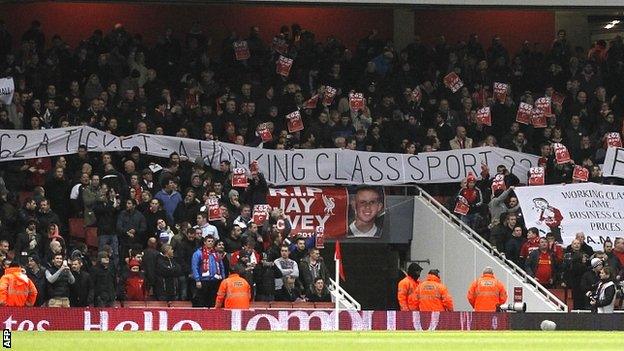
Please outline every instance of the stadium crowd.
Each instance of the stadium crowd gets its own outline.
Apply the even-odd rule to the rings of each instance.
[[[588,168],[591,182],[619,183],[617,179],[603,179],[599,166],[605,155],[607,133],[621,133],[624,104],[624,41],[619,37],[607,43],[601,40],[588,49],[569,46],[565,31],[559,31],[547,51],[539,51],[527,41],[518,53],[510,53],[497,35],[485,49],[475,33],[458,43],[448,43],[442,34],[433,45],[424,44],[418,36],[406,48],[399,48],[373,30],[351,50],[335,36],[321,42],[313,33],[295,24],[282,27],[269,44],[259,37],[259,27],[251,27],[248,33],[233,33],[218,43],[195,22],[186,34],[165,30],[153,46],[118,24],[106,33],[99,29],[72,49],[50,29],[35,20],[18,41],[0,21],[0,76],[13,76],[16,87],[12,103],[0,107],[0,129],[43,129],[87,124],[115,135],[149,133],[227,142],[273,149],[330,148],[406,153],[492,146],[538,155],[548,184],[571,182],[574,164]],[[194,306],[213,306],[220,281],[227,276],[228,266],[242,264],[241,275],[252,285],[254,300],[329,301],[327,269],[312,241],[290,237],[288,219],[276,209],[261,223],[252,223],[252,206],[266,203],[267,185],[261,171],[250,175],[250,186],[238,190],[231,185],[232,170],[226,161],[216,170],[209,169],[201,159],[189,160],[174,153],[166,160],[149,157],[136,150],[125,153],[91,153],[83,146],[76,155],[1,162],[0,254],[7,268],[15,261],[23,265],[39,290],[36,305],[65,306],[109,306],[117,299],[193,300]],[[470,176],[463,183],[459,194],[468,201],[469,210],[462,219],[546,286],[564,284],[574,291],[575,307],[588,306],[587,285],[597,283],[596,262],[612,267],[619,279],[624,262],[624,238],[605,243],[605,252],[593,252],[581,235],[567,248],[561,247],[556,229],[542,238],[537,230],[525,227],[513,188],[519,185],[518,177],[500,165],[495,172],[503,177],[505,185],[492,191],[495,174],[483,166],[480,180]],[[551,97],[545,126],[520,123],[515,120],[520,103],[533,105],[539,97]],[[86,244],[70,241],[71,218],[80,218],[86,228],[97,228],[98,254],[90,255]],[[457,184],[425,185],[426,190],[438,195],[451,195],[450,206],[454,206]],[[300,109],[305,129],[290,134],[285,116]],[[563,166],[554,161],[553,143],[566,144],[572,160]],[[444,83],[447,74],[454,72],[464,83],[454,94]],[[209,220],[209,201],[217,197],[221,219]],[[477,110],[490,106],[491,127],[477,117]],[[281,55],[293,59],[289,73],[275,65]],[[351,108],[350,92],[363,93],[361,108]],[[495,83],[506,83],[505,94],[495,94]],[[219,55],[210,54],[214,45],[220,45]],[[153,171],[153,164],[162,164],[162,170]],[[20,200],[19,193],[33,194]]]

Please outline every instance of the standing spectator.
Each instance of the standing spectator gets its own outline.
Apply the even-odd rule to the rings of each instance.
[[[419,283],[418,279],[422,270],[422,267],[416,263],[410,263],[406,276],[399,282],[398,287],[397,298],[399,305],[401,311],[414,311],[418,309],[417,290]],[[315,279],[315,286],[316,284],[316,279],[321,278],[319,277]]]
[[[70,305],[73,307],[87,307],[93,304],[93,296],[94,292],[91,278],[88,272],[82,269],[83,265],[81,257],[71,258],[71,272],[76,282],[70,286]]]
[[[163,210],[160,199],[152,198],[149,202],[147,209],[140,213],[144,215],[146,222],[146,232],[148,237],[152,237],[157,229],[157,221],[160,219],[165,219],[167,223],[173,223],[168,220],[167,213]]]
[[[600,314],[607,313],[613,313],[614,309],[616,294],[616,286],[614,282],[615,278],[613,270],[609,267],[603,267],[599,273],[600,281],[594,292],[590,298],[590,305],[594,311]]]
[[[428,274],[426,280],[420,283],[417,288],[417,292],[418,310],[423,312],[442,311],[453,311],[454,307],[453,304],[453,300],[446,286],[442,284],[439,275],[439,270],[435,269],[431,269]]]
[[[114,269],[110,264],[109,254],[105,251],[100,251],[97,256],[98,261],[92,272],[92,276],[94,295],[94,307],[112,307],[116,299],[116,277]]]
[[[229,235],[223,239],[225,245],[225,249],[227,253],[232,253],[239,250],[243,247],[242,231],[240,227],[234,224],[230,230]]]
[[[299,271],[298,264],[293,260],[289,258],[290,251],[287,245],[282,245],[280,248],[280,257],[274,261],[274,265],[281,274],[281,276],[275,278],[275,289],[276,291],[281,289],[284,281],[283,278],[291,275],[295,279],[299,277]]]
[[[306,238],[300,237],[299,236],[296,240],[294,250],[292,250],[289,257],[293,260],[299,264],[301,260],[308,256],[308,250],[306,247]]]
[[[45,273],[48,286],[48,307],[70,307],[70,303],[69,299],[70,293],[70,285],[74,284],[75,280],[66,261],[63,254],[58,253],[53,255],[50,268],[47,269]]]
[[[170,301],[175,300],[179,295],[179,278],[182,274],[182,269],[174,259],[174,251],[170,244],[163,244],[161,247],[161,252],[157,259],[156,268],[156,282],[155,287],[156,297],[161,301]]]
[[[193,255],[192,260],[191,267],[196,286],[196,290],[193,305],[195,307],[214,307],[217,291],[225,273],[225,268],[222,261],[217,258],[214,251],[214,238],[209,235],[203,238],[202,245]]]
[[[581,283],[582,277],[587,270],[587,264],[590,257],[581,251],[581,243],[575,239],[572,243],[572,251],[565,254],[563,273],[564,282],[566,287],[572,289],[572,296],[574,303],[574,310],[583,309],[585,297],[581,287]]]
[[[469,206],[469,210],[467,214],[461,216],[461,220],[465,223],[471,228],[475,229],[479,218],[479,212],[480,208],[483,203],[483,197],[481,191],[476,185],[476,178],[473,173],[469,173],[466,179],[466,187],[461,189],[457,196],[459,202],[459,197],[463,197],[467,202]]]
[[[164,188],[155,195],[154,198],[160,200],[166,213],[167,213],[167,218],[169,222],[173,223],[174,219],[174,213],[179,203],[183,202],[182,196],[177,190],[177,183],[174,179],[169,179],[164,186]]]
[[[131,258],[128,263],[129,271],[123,281],[123,290],[121,296],[122,301],[143,301],[147,299],[148,295],[145,274],[141,269],[139,259]]]
[[[209,235],[213,237],[215,240],[219,240],[219,233],[216,226],[212,225],[213,224],[208,223],[208,215],[204,212],[200,212],[197,216],[197,226],[201,231],[201,238],[204,238]]]
[[[539,249],[540,241],[539,232],[537,228],[531,226],[527,232],[527,239],[522,246],[520,252],[519,257],[522,262],[525,262],[529,256],[532,252]]]
[[[320,255],[320,251],[316,248],[312,248],[308,256],[299,261],[299,269],[301,285],[303,286],[304,293],[306,293],[313,290],[314,286],[313,285],[315,280],[320,277],[327,284],[329,280],[327,269],[325,264]]]
[[[523,237],[523,232],[522,227],[517,225],[513,229],[512,236],[505,245],[505,257],[513,262],[520,267],[524,267],[524,260],[521,259],[520,256],[521,249],[525,241]]]
[[[476,312],[495,312],[500,305],[504,304],[507,300],[507,293],[505,287],[502,282],[495,278],[491,267],[485,267],[482,276],[474,281],[469,288],[467,295],[467,299]]]
[[[220,285],[217,294],[215,306],[217,308],[225,307],[227,309],[249,309],[251,298],[251,288],[248,282],[238,274],[245,268],[240,265],[235,265],[231,267],[231,272],[228,278],[224,279]]]
[[[618,236],[612,244],[610,241],[605,241],[604,245],[605,253],[607,256],[606,262],[606,266],[612,267],[615,272],[620,272],[624,266],[624,238]],[[622,278],[621,274],[619,278]]]
[[[501,214],[501,219],[491,230],[489,241],[493,245],[500,251],[502,251],[508,241],[511,237],[514,229],[517,225],[517,218],[516,214],[506,213]]]
[[[40,262],[40,258],[37,256],[29,256],[28,259],[28,265],[26,271],[26,273],[36,286],[38,293],[34,306],[42,306],[47,299],[46,289],[47,281],[45,271],[41,266]]]
[[[39,223],[39,231],[42,232],[47,231],[51,224],[56,224],[60,226],[61,224],[61,220],[57,213],[51,209],[49,200],[45,198],[42,198],[39,203],[39,211],[37,215],[37,219]],[[61,230],[61,232],[65,232]]]
[[[585,235],[583,232],[579,232],[575,234],[575,241],[576,239],[579,243],[581,245],[577,248],[589,257],[593,255],[594,254],[594,250],[585,242]],[[574,249],[571,244],[566,247],[565,252],[568,253],[574,251]]]
[[[25,230],[18,234],[14,248],[14,251],[16,255],[16,260],[25,266],[28,262],[28,257],[33,256],[33,255],[41,258],[43,254],[43,245],[41,235],[37,231],[36,219],[29,219]]]
[[[145,242],[145,237],[146,223],[145,218],[141,213],[136,210],[136,202],[133,198],[126,200],[126,209],[120,212],[117,219],[117,223],[116,227],[118,235],[121,235],[122,241],[122,248],[123,248],[121,257],[125,259],[128,255],[128,250],[138,244],[138,245],[143,246]]]
[[[552,287],[557,273],[557,269],[556,260],[553,253],[548,248],[548,242],[546,238],[539,238],[539,246],[537,250],[533,250],[529,255],[526,262],[526,269],[527,274],[535,278],[538,282],[546,287]]]
[[[93,210],[96,217],[96,221],[98,230],[98,251],[102,251],[105,245],[110,245],[113,255],[112,254],[113,263],[117,268],[119,261],[119,246],[118,233],[116,228],[117,214],[119,213],[120,205],[120,200],[118,195],[114,189],[109,189],[106,184],[101,184],[99,197],[95,203]]]
[[[13,261],[5,271],[3,276],[0,279],[0,306],[15,307],[34,306],[37,295],[37,290],[35,285],[23,271],[19,263]]]
[[[200,204],[196,197],[196,192],[192,188],[188,188],[185,194],[184,201],[179,203],[176,208],[174,212],[174,217],[175,223],[185,222],[193,223],[196,221],[196,217],[199,212]]]
[[[450,147],[452,149],[468,149],[473,147],[473,140],[467,137],[466,127],[462,126],[456,126],[456,136],[449,141]]]
[[[172,239],[174,236],[174,234],[170,227],[167,224],[165,219],[163,218],[162,218],[157,220],[157,224],[156,231],[153,235],[161,245],[168,244],[170,244]]]
[[[188,289],[189,282],[192,277],[191,265],[192,257],[197,248],[197,239],[201,238],[201,230],[198,228],[188,228],[185,233],[184,237],[179,244],[174,247],[174,256],[178,264],[180,265],[182,274],[179,278],[180,294],[178,298],[180,300],[186,300],[188,296],[189,287]]]
[[[590,270],[586,270],[582,277],[581,276],[580,288],[583,295],[583,307],[580,309],[591,309],[589,298],[593,292],[600,281],[600,272],[604,266],[604,262],[599,258],[591,258],[590,264],[591,268]]]

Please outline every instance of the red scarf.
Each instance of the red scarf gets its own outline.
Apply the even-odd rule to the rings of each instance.
[[[207,247],[202,247],[202,273],[208,273],[210,268],[209,265],[210,259],[209,261],[210,256],[212,253],[212,249],[206,248]]]

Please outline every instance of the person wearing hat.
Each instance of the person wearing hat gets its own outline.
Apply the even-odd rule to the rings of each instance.
[[[0,306],[15,307],[34,306],[37,295],[37,290],[35,285],[23,271],[20,265],[17,261],[13,261],[6,270],[4,274],[0,279]]]
[[[492,267],[485,267],[482,276],[476,279],[471,285],[467,294],[467,299],[476,312],[495,312],[498,307],[506,302],[508,296],[505,287],[502,282],[495,278]]]
[[[419,283],[418,279],[423,268],[417,263],[411,263],[408,268],[406,276],[398,284],[398,288],[397,297],[401,311],[412,311],[417,310],[418,306],[417,294],[416,294]]]
[[[38,293],[34,306],[42,306],[47,299],[46,290],[46,286],[47,282],[45,274],[45,269],[41,265],[41,260],[38,255],[28,256],[27,260],[26,273],[28,277],[35,285],[37,289]]]
[[[590,260],[590,268],[592,269],[586,271],[582,276],[580,282],[580,289],[584,297],[583,301],[583,305],[581,309],[590,309],[590,307],[588,293],[592,293],[600,280],[600,270],[604,267],[604,263],[602,259],[597,257],[595,257]]]
[[[429,272],[425,281],[421,282],[418,286],[416,294],[416,301],[417,310],[426,312],[441,311],[453,311],[454,308],[452,296],[448,293],[448,288],[442,283],[439,274],[441,273],[436,269],[429,270]]]

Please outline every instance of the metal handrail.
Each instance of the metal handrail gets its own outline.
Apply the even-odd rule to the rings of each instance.
[[[348,310],[353,310],[360,311],[361,307],[360,303],[355,300],[346,290],[339,286],[336,291],[336,285],[335,281],[331,278],[329,278],[330,283],[328,289],[338,302],[343,304]]]
[[[555,304],[561,311],[566,312],[568,311],[568,306],[532,277],[527,274],[523,269],[513,262],[508,259],[486,240],[452,213],[448,209],[420,187],[415,185],[415,187],[418,191],[419,195],[425,198],[430,203],[444,214],[454,224],[460,228],[464,235],[468,235],[488,250],[490,254],[499,259],[514,273],[518,275],[527,283],[531,285],[539,292],[551,302]]]

